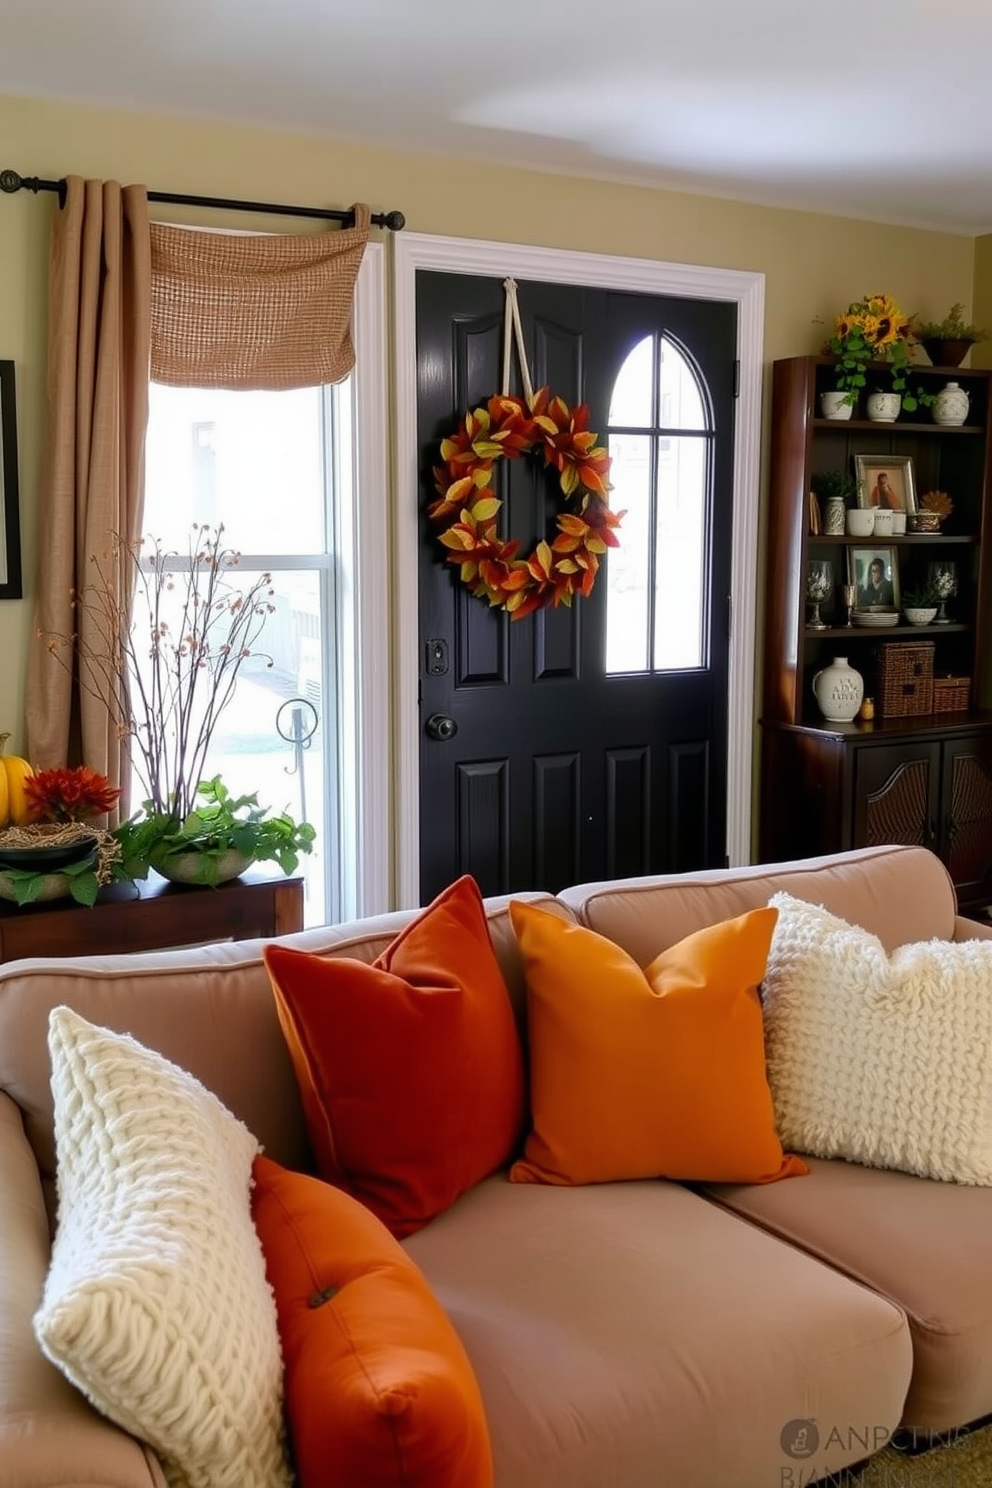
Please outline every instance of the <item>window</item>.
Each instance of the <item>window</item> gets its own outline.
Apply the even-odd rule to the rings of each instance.
[[[609,674],[694,669],[706,665],[708,596],[705,583],[714,424],[700,377],[683,351],[670,338],[656,333],[642,340],[628,355],[616,379],[609,413],[607,441],[611,459],[612,507],[626,512],[620,532],[621,547],[610,551],[607,567],[607,624],[606,669]]]
[[[341,572],[334,553],[335,510],[353,502],[352,380],[334,386],[283,392],[246,392],[151,385],[146,460],[146,502],[142,529],[185,556],[193,523],[223,524],[225,544],[241,553],[237,573],[250,582],[260,571],[271,573],[274,610],[259,641],[260,654],[243,663],[233,700],[223,713],[214,737],[206,775],[219,773],[234,793],[257,793],[262,806],[309,820],[317,829],[316,851],[300,863],[306,879],[306,922],[312,924],[340,918],[339,866],[326,846],[341,839],[341,811],[354,811],[352,791],[342,803],[336,790],[338,729],[345,713],[339,693],[336,636]]]

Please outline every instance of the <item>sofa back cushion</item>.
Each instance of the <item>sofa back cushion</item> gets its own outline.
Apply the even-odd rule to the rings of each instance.
[[[54,1213],[55,1152],[47,1032],[49,1011],[60,1004],[71,1007],[90,1022],[131,1036],[193,1074],[245,1123],[273,1159],[291,1168],[310,1169],[312,1161],[298,1090],[262,957],[263,940],[253,940],[180,950],[89,958],[20,960],[0,966],[0,1087],[17,1102],[42,1175],[50,1216]],[[281,944],[313,953],[375,961],[416,912],[402,911],[344,925],[321,927],[280,938]],[[520,1027],[524,1024],[522,968],[504,897],[486,901],[487,921]],[[527,898],[569,914],[547,894],[514,896]],[[66,913],[86,913],[83,908],[67,908]]]
[[[564,890],[559,899],[573,910],[580,923],[619,944],[642,968],[663,950],[698,930],[768,904],[773,893],[782,892],[823,905],[830,912],[877,935],[889,952],[906,943],[934,938],[953,939],[957,901],[947,871],[936,856],[923,848],[887,846],[787,863],[586,884]]]

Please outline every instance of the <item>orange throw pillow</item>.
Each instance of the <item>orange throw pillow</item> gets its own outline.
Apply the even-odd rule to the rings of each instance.
[[[298,1482],[307,1488],[491,1488],[493,1473],[486,1419],[475,1376],[458,1336],[419,1268],[366,1208],[321,1180],[286,1170],[260,1155],[253,1166],[252,1212],[275,1297],[284,1364],[285,1409]]]
[[[479,888],[465,875],[419,914],[372,965],[344,957],[323,957],[275,945],[266,946],[264,956],[293,1063],[319,1173],[367,1205],[397,1237],[414,1233],[485,1177],[508,1164],[519,1148],[525,1113],[525,1081],[521,1048],[509,996],[492,944]]]
[[[512,902],[509,910],[522,952],[527,983],[533,1131],[510,1175],[512,1181],[575,1184],[658,1177],[701,1182],[765,1182],[809,1171],[799,1158],[784,1155],[775,1127],[772,1099],[766,1075],[759,989],[778,912],[766,907],[696,933],[663,952],[643,972],[627,953],[606,938],[521,902]]]

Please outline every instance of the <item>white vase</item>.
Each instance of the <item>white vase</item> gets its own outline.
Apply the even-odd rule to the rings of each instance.
[[[877,422],[894,423],[898,417],[901,407],[901,395],[893,392],[874,392],[867,397],[866,404],[868,419]]]
[[[864,685],[862,675],[847,663],[847,658],[835,657],[830,665],[815,674],[812,685],[815,698],[824,718],[832,722],[852,722],[858,712],[864,695]]]
[[[820,394],[821,410],[824,418],[832,420],[850,420],[853,413],[853,405],[845,392],[830,391]]]
[[[933,417],[935,423],[946,426],[959,426],[964,424],[967,419],[969,411],[969,395],[956,381],[951,381],[937,394],[933,407]]]
[[[839,496],[827,497],[824,505],[823,522],[823,531],[825,535],[839,535],[844,533],[846,509],[844,498]]]

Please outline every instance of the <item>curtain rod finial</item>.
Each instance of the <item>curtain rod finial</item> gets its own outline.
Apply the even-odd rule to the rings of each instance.
[[[24,183],[21,177],[16,171],[6,169],[0,172],[0,190],[8,194],[12,194],[20,190]]]
[[[402,230],[405,226],[406,221],[405,216],[401,211],[395,210],[382,214],[382,226],[391,231],[397,232]]]

